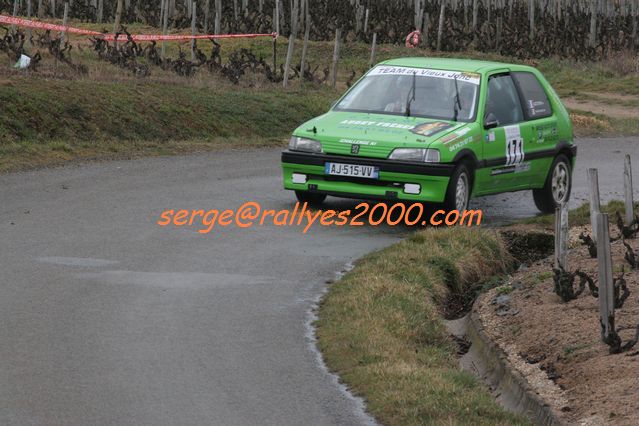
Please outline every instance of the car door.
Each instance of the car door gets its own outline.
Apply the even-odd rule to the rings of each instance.
[[[557,119],[553,112],[548,96],[534,73],[527,71],[512,71],[511,76],[517,88],[521,99],[525,122],[520,124],[521,133],[525,143],[525,160],[528,170],[526,174],[527,179],[515,183],[522,185],[527,183],[531,186],[544,183],[549,167],[553,160],[554,151],[559,139],[557,125]]]
[[[477,177],[479,186],[477,194],[484,194],[519,189],[529,184],[530,163],[526,158],[526,151],[531,133],[526,124],[524,112],[518,89],[510,73],[506,71],[502,71],[489,75],[486,90],[484,110],[483,149],[484,167],[478,170]]]

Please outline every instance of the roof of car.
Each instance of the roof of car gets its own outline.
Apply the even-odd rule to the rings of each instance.
[[[503,68],[520,67],[517,65],[497,62],[467,59],[445,58],[412,57],[400,58],[388,60],[380,63],[386,65],[402,66],[422,68],[431,68],[445,70],[468,72],[479,72],[492,70],[498,68]]]

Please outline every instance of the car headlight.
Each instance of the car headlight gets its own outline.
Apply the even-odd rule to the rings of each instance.
[[[440,161],[440,152],[436,149],[398,148],[393,150],[388,158],[394,160],[414,161],[423,162],[431,162],[435,163]]]
[[[292,136],[289,142],[289,149],[296,151],[301,151],[317,153],[322,153],[322,146],[320,142],[316,140],[305,138],[300,137]]]

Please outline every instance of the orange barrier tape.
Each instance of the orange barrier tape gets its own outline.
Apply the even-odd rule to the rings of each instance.
[[[81,29],[65,26],[30,20],[4,15],[0,15],[0,24],[13,25],[24,27],[48,30],[87,35],[102,35],[104,34],[94,31]]]
[[[30,28],[40,29],[100,37],[110,41],[115,40],[115,34],[106,34],[95,31],[36,21],[4,15],[0,15],[0,24],[11,25]],[[212,35],[132,35],[133,41],[170,41],[199,39],[216,39],[235,38],[278,37],[276,32],[268,34],[236,34]],[[128,37],[124,34],[119,34],[118,41],[126,41]]]
[[[240,38],[270,37],[275,38],[277,37],[277,33],[273,33],[269,34],[235,34],[213,35],[145,35],[147,34],[139,35],[130,35],[134,41],[175,41],[180,40],[203,39],[217,39]],[[115,39],[115,34],[99,34],[106,40],[111,41]],[[120,34],[117,41],[126,41],[128,37],[124,34]]]

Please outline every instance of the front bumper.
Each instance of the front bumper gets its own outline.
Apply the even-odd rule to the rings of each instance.
[[[425,164],[351,156],[295,152],[286,150],[282,154],[282,164],[285,189],[329,194],[340,197],[351,198],[443,202],[450,177],[454,169],[454,164]],[[326,175],[324,171],[325,162],[356,164],[379,167],[379,179],[352,178]],[[404,183],[420,184],[421,190],[420,194],[408,194],[404,192]],[[306,174],[307,178],[306,183],[292,183],[292,173]]]

